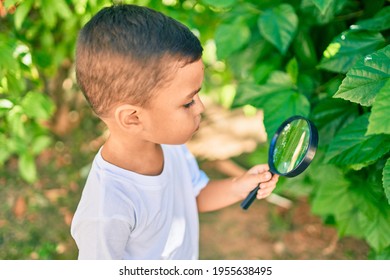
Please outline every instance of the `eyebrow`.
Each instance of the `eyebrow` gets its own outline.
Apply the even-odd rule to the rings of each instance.
[[[193,91],[185,97],[188,98],[186,99],[191,98],[198,93],[199,93],[202,88],[201,86],[199,89],[198,87],[198,89]]]

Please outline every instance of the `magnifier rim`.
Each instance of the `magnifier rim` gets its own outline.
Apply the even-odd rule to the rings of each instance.
[[[271,141],[269,150],[268,161],[269,166],[271,172],[280,175],[287,177],[292,177],[296,176],[304,171],[308,166],[314,157],[317,148],[318,142],[318,132],[315,126],[310,120],[305,117],[298,115],[296,115],[289,118],[282,123],[277,130],[274,135]],[[273,154],[277,140],[279,135],[287,124],[299,119],[306,121],[309,126],[310,133],[309,138],[309,144],[306,153],[304,157],[298,165],[292,170],[288,172],[284,173],[279,172],[276,168],[273,161]]]

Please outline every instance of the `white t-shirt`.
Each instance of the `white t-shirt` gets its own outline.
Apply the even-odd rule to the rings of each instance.
[[[164,156],[164,167],[162,173],[157,176],[145,176],[118,167],[107,162],[102,158],[100,149],[94,160],[78,206],[71,225],[71,233],[79,249],[79,259],[197,259],[199,250],[199,224],[196,197],[204,186],[208,183],[208,177],[199,168],[195,159],[185,146],[162,145]]]

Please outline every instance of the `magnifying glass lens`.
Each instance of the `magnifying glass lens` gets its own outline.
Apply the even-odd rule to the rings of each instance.
[[[282,123],[272,138],[270,145],[268,161],[269,166],[272,173],[287,177],[293,177],[298,175],[306,169],[312,160],[315,154],[318,142],[318,132],[314,124],[307,119],[301,116],[293,116]],[[241,206],[245,211],[249,207],[255,198],[260,185],[259,183],[256,188],[252,190],[246,198],[241,204]]]
[[[273,160],[274,166],[276,170],[279,174],[285,174],[295,169],[304,159],[308,149],[310,141],[310,128],[306,120],[300,119],[296,119],[286,125],[280,133],[275,144],[273,154]]]

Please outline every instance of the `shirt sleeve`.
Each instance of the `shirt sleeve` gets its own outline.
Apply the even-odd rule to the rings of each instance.
[[[114,218],[107,219],[93,219],[80,221],[74,226],[72,234],[78,247],[79,251],[78,259],[83,260],[118,260],[123,259],[126,245],[131,232],[130,227],[126,221]]]
[[[209,179],[205,172],[200,169],[197,162],[195,158],[189,150],[185,145],[182,145],[183,152],[185,156],[186,161],[190,171],[194,195],[198,196],[201,190],[208,184],[209,180]]]

